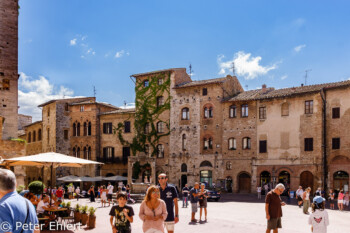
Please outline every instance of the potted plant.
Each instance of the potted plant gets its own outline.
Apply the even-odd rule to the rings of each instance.
[[[62,202],[61,205],[62,208],[66,208],[67,204],[66,202]]]
[[[71,209],[71,202],[67,202],[65,207],[68,209],[66,210],[67,216],[70,216],[72,210]]]
[[[88,211],[89,212],[88,225],[88,226],[90,229],[95,228],[96,224],[96,218],[95,213],[97,209],[98,208],[90,207]]]
[[[81,221],[80,206],[81,205],[77,204],[74,211],[74,221],[75,223],[79,223]]]
[[[86,225],[88,220],[88,213],[87,215],[88,210],[88,206],[86,204],[84,207],[83,205],[80,209],[81,215],[81,221],[82,225]]]

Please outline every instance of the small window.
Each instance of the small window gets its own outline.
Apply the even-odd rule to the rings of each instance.
[[[243,149],[251,149],[251,139],[249,137],[245,137],[244,139],[243,137]]]
[[[267,153],[267,141],[265,140],[260,140],[259,143],[259,153]]]
[[[204,144],[204,148],[202,149],[206,150],[214,148],[213,147],[213,140],[210,136],[209,138],[204,138],[203,140]]]
[[[235,105],[231,105],[229,111],[229,117],[231,118],[235,118],[237,115],[237,109]]]
[[[241,106],[241,116],[244,117],[248,117],[248,106],[249,105],[245,104]]]
[[[160,145],[157,145],[157,157],[160,158],[164,158],[164,146],[162,144],[158,144]]]
[[[76,134],[76,136],[80,136],[80,123],[77,123]]]
[[[340,149],[340,138],[332,138],[332,149]]]
[[[147,156],[149,156],[150,152],[150,148],[148,144],[146,144],[144,148],[144,151]]]
[[[259,119],[266,119],[266,107],[260,107],[259,110]]]
[[[64,139],[67,140],[68,140],[68,130],[64,130]]]
[[[50,128],[47,128],[47,142],[49,145],[50,141]]]
[[[103,133],[106,134],[112,134],[112,123],[108,122],[109,123],[103,123]]]
[[[150,127],[151,129],[150,124],[151,123],[146,123],[144,127],[144,132],[146,135],[150,133]]]
[[[281,107],[281,116],[288,116],[289,114],[289,104],[287,103],[283,103]]]
[[[230,138],[228,141],[228,149],[231,150],[236,150],[236,139],[234,138]]]
[[[82,135],[87,136],[88,126],[87,122],[84,122],[84,124],[83,128],[84,134]]]
[[[31,135],[32,135],[30,131],[28,134],[27,142],[30,143],[31,143]]]
[[[164,104],[164,97],[163,96],[159,96],[158,98],[157,96],[157,107],[163,106]]]
[[[304,151],[313,151],[313,138],[305,138],[304,141],[305,141],[304,144]]]
[[[160,133],[164,133],[164,123],[162,122],[158,122],[157,125],[157,132]]]
[[[340,118],[340,108],[338,107],[336,108],[332,108],[332,117],[333,119]]]
[[[65,111],[69,111],[69,104],[67,103],[65,103]]]
[[[312,114],[313,112],[313,100],[308,100],[310,101],[305,101],[305,114]]]
[[[182,137],[182,150],[184,150],[185,152],[186,148],[186,134],[183,134]]]
[[[183,108],[182,111],[182,118],[180,119],[185,120],[189,120],[189,108]]]
[[[130,121],[125,121],[124,124],[124,133],[130,133],[131,131],[131,126]]]
[[[202,90],[202,94],[203,96],[207,96],[208,92],[207,93],[207,88],[203,88]]]
[[[80,112],[84,112],[84,106],[80,106]]]
[[[36,131],[33,131],[33,140],[31,141],[35,142],[36,140]]]
[[[47,113],[48,118],[50,115],[50,108],[48,106]]]
[[[3,86],[3,90],[9,90],[10,88],[10,80],[8,79],[4,79],[2,85]]]
[[[125,159],[130,156],[130,147],[123,147],[122,153],[124,153],[122,155],[124,159]]]
[[[158,85],[162,85],[164,82],[163,78],[159,78],[158,81]]]
[[[204,110],[204,118],[213,118],[213,108],[211,107],[205,107]]]
[[[143,83],[144,87],[148,87],[149,85],[149,80],[145,80]]]
[[[92,129],[91,122],[88,122],[87,135],[87,136],[91,136],[92,132]]]
[[[114,147],[104,147],[103,150],[103,156],[104,160],[106,163],[110,163],[114,162]]]
[[[228,161],[227,163],[226,161],[226,170],[232,170],[232,162]]]
[[[41,141],[42,137],[42,131],[40,128],[38,131],[38,141]]]

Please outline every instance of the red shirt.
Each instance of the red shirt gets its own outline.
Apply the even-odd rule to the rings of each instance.
[[[56,193],[57,198],[58,197],[62,197],[63,195],[63,190],[57,190]]]

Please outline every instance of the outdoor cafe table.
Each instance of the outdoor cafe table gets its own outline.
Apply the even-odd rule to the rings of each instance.
[[[54,213],[59,212],[67,211],[67,208],[58,208],[48,207],[50,208],[46,208],[46,211],[50,212],[51,214],[55,214],[56,216],[55,220],[57,220],[59,216],[56,214]]]

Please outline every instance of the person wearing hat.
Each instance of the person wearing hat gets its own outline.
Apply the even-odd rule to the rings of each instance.
[[[325,199],[321,196],[317,196],[313,198],[312,208],[312,212],[310,216],[308,221],[311,226],[311,231],[314,233],[327,233],[327,227],[329,224],[329,219],[327,211],[325,209]]]

